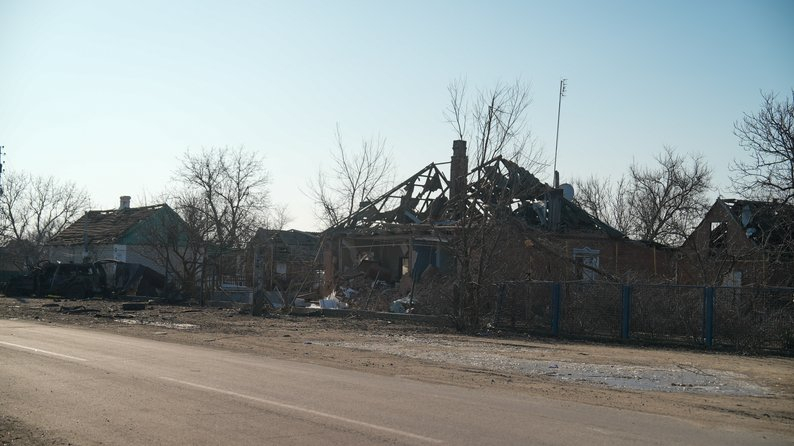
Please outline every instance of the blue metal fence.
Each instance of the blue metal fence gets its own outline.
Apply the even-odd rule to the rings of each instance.
[[[562,336],[673,344],[684,344],[709,348],[727,348],[743,351],[773,350],[790,353],[794,352],[794,288],[756,288],[634,284],[620,284],[600,282],[504,282],[497,287],[493,325],[498,328],[554,336]]]

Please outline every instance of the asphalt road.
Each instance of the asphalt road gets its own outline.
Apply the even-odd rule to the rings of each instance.
[[[0,320],[0,412],[41,428],[76,445],[261,445],[396,444],[425,445],[442,444],[469,445],[584,444],[588,445],[669,444],[705,445],[790,444],[792,439],[764,433],[701,426],[679,419],[483,389],[470,389],[343,370],[246,354],[115,335],[102,332],[17,321]]]

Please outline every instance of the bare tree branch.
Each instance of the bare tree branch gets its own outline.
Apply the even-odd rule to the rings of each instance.
[[[192,154],[188,151],[181,157],[181,168],[175,172],[175,179],[182,183],[188,191],[195,192],[182,194],[191,198],[184,205],[194,206],[187,212],[201,216],[200,220],[211,225],[206,235],[212,243],[228,248],[242,248],[267,219],[267,213],[270,207],[268,187],[270,179],[260,155],[242,149],[224,148],[204,149],[198,154]]]
[[[763,103],[760,111],[754,114],[745,114],[743,119],[734,124],[734,133],[739,139],[740,146],[745,152],[748,158],[741,161],[735,161],[732,167],[734,190],[747,198],[765,200],[776,199],[786,203],[794,200],[794,90],[791,91],[792,96],[781,102],[777,102],[775,93],[762,93]]]
[[[264,227],[268,229],[279,230],[285,229],[292,219],[288,211],[288,205],[282,203],[273,206],[267,216]]]
[[[316,179],[308,183],[308,195],[315,203],[315,215],[328,227],[335,225],[351,215],[358,209],[359,204],[379,195],[388,189],[393,181],[393,163],[391,155],[386,148],[386,140],[380,136],[361,141],[360,151],[352,152],[344,145],[339,124],[336,128],[336,148],[331,153],[332,165],[328,171],[320,169]]]
[[[711,171],[701,156],[684,157],[676,154],[674,149],[666,146],[662,153],[655,157],[656,165],[651,167],[632,164],[627,177],[622,177],[614,184],[609,178],[603,179],[592,177],[585,180],[575,180],[577,204],[594,216],[633,238],[673,245],[679,245],[699,222],[710,204],[707,194],[711,184]]]
[[[691,156],[687,159],[675,153],[674,149],[665,146],[664,151],[655,157],[658,164],[656,169],[632,164],[630,168],[627,204],[634,214],[629,227],[634,236],[644,240],[674,245],[680,244],[699,222],[709,205],[707,194],[711,185],[711,171],[701,156]]]
[[[468,116],[465,111],[469,109],[466,103],[466,94],[467,84],[465,79],[461,78],[450,83],[447,88],[450,98],[450,103],[444,114],[445,119],[453,128],[456,134],[457,139],[461,140],[465,139],[467,132]]]
[[[31,262],[39,260],[42,255],[42,247],[55,235],[78,219],[90,205],[90,199],[87,193],[72,183],[58,181],[53,177],[39,177],[24,173],[10,172],[4,176],[4,194],[0,196],[0,217],[2,217],[2,241],[6,244],[12,241],[25,242],[29,248],[24,254],[25,260]],[[17,246],[23,246],[17,242]]]
[[[503,262],[497,262],[506,232],[511,230],[513,222],[509,210],[516,190],[503,187],[503,183],[512,181],[510,169],[500,170],[501,162],[517,163],[533,174],[546,167],[541,150],[537,149],[528,127],[526,113],[531,100],[528,86],[518,81],[512,84],[496,84],[492,89],[480,89],[473,99],[469,99],[465,81],[454,81],[448,86],[449,104],[444,116],[455,132],[456,138],[471,141],[471,156],[477,166],[469,179],[469,189],[463,197],[452,198],[458,210],[456,230],[450,245],[457,263],[456,272],[457,276],[452,298],[453,317],[461,329],[474,330],[479,328],[486,289],[500,275]],[[496,164],[488,165],[493,160]]]
[[[458,80],[450,83],[448,87],[449,97],[449,104],[444,113],[444,117],[454,130],[456,138],[471,141],[473,151],[472,156],[478,166],[500,155],[515,162],[535,175],[548,165],[541,150],[536,147],[535,141],[527,124],[527,110],[531,102],[530,87],[518,80],[511,84],[498,83],[492,88],[479,90],[473,100],[468,98],[466,81]]]

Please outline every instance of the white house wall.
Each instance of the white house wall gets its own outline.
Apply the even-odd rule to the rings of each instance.
[[[48,259],[50,262],[73,263],[82,263],[85,255],[82,245],[74,245],[72,246],[50,246],[48,252]],[[87,255],[93,260],[114,259],[114,247],[111,245],[89,245]]]
[[[162,274],[165,274],[164,262],[160,260],[156,251],[152,248],[144,246],[128,245],[89,245],[88,256],[93,260],[106,260],[111,259],[123,262],[141,264],[150,268]],[[49,246],[48,259],[50,262],[73,263],[82,263],[84,255],[82,244],[72,246]]]
[[[161,274],[165,274],[164,261],[159,259],[159,256],[155,249],[144,246],[128,245],[126,248],[126,263],[135,263],[144,265],[156,271]]]

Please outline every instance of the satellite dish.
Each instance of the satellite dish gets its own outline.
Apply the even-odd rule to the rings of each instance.
[[[752,211],[750,205],[746,205],[743,207],[741,217],[741,222],[744,227],[747,227],[751,220],[752,216]]]
[[[563,183],[558,187],[563,190],[563,197],[569,201],[572,201],[574,197],[574,189],[572,185],[567,183]]]

